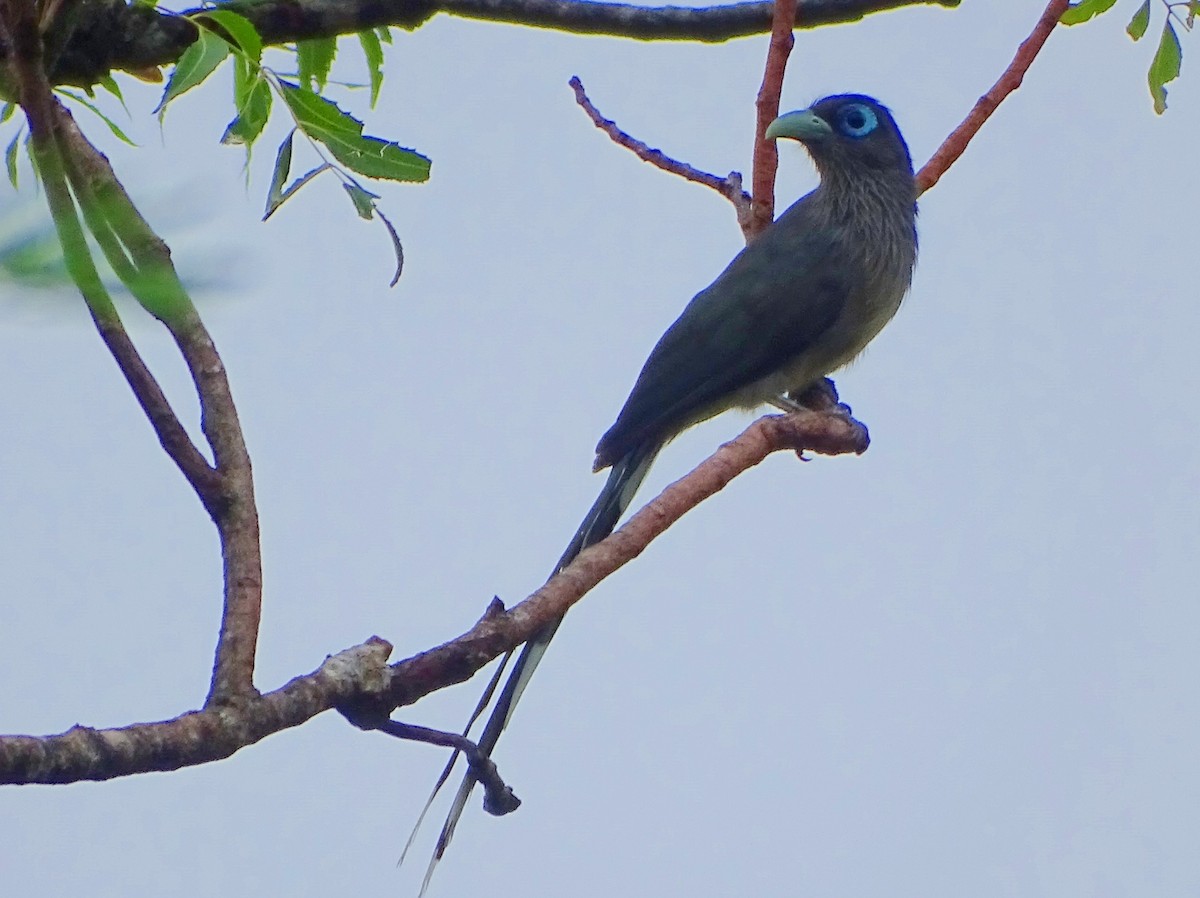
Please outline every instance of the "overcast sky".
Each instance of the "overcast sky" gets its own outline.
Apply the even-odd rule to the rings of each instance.
[[[837,385],[874,437],[865,456],[803,463],[780,453],[696,510],[571,612],[496,755],[524,806],[509,818],[487,818],[475,798],[431,895],[944,897],[1192,896],[1200,893],[1197,660],[1200,457],[1195,151],[1200,142],[1200,48],[1184,35],[1184,74],[1157,118],[1144,83],[1154,41],[1132,44],[1122,30],[1137,4],[1124,0],[1104,19],[1055,34],[1023,84],[920,207],[921,256],[911,294],[895,320]],[[591,457],[659,334],[741,247],[731,207],[714,193],[651,169],[598,133],[574,104],[566,79],[579,74],[601,111],[650,144],[713,172],[747,171],[765,37],[708,46],[577,37],[441,17],[388,48],[384,94],[373,112],[363,91],[336,95],[379,133],[432,157],[431,181],[379,189],[407,250],[403,280],[389,291],[390,249],[382,228],[358,220],[334,180],[314,183],[266,224],[258,222],[282,119],[271,122],[245,188],[240,150],[217,145],[230,114],[227,74],[175,104],[161,133],[150,115],[158,90],[127,83],[134,151],[82,118],[202,291],[197,300],[228,367],[255,465],[267,573],[258,685],[269,690],[374,633],[395,642],[397,660],[463,632],[495,594],[513,603],[540,584],[601,484]],[[41,734],[170,718],[204,701],[220,608],[218,543],[202,509],[160,449],[75,297],[4,289],[0,305],[0,506],[3,510],[0,731]],[[357,731],[331,713],[212,765],[103,783],[0,791],[0,874],[10,894],[171,895],[415,895],[440,816],[404,869],[394,863],[445,753]],[[1042,9],[1041,0],[903,10],[799,35],[784,94],[785,109],[849,89],[873,94],[890,106],[921,163],[1000,73]],[[659,459],[639,498],[647,500],[752,420],[729,413],[677,439]],[[195,411],[183,367],[154,321],[127,305],[130,327],[193,430]],[[438,694],[403,712],[407,721],[454,729],[474,705],[482,680]],[[780,207],[814,186],[815,174],[801,148],[782,146]],[[347,41],[340,76],[364,79],[355,45]],[[5,210],[36,199],[0,188]]]

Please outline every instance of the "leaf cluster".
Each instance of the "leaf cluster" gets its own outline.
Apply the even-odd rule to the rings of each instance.
[[[1147,73],[1147,80],[1155,112],[1161,115],[1167,110],[1167,84],[1180,76],[1183,50],[1176,29],[1176,24],[1190,31],[1200,8],[1200,0],[1185,0],[1178,2],[1162,1],[1166,14],[1156,50]],[[1066,25],[1074,25],[1086,22],[1114,7],[1117,0],[1081,0],[1069,7],[1059,20]],[[1152,0],[1143,0],[1126,27],[1126,32],[1135,43],[1145,36],[1150,24]]]

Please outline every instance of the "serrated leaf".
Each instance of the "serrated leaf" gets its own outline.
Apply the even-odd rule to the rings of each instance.
[[[263,48],[262,38],[250,20],[239,14],[227,9],[206,10],[195,18],[202,18],[212,21],[225,31],[250,62],[256,67],[260,64]]]
[[[1115,5],[1116,0],[1080,0],[1080,2],[1070,5],[1060,18],[1060,23],[1068,26],[1082,23],[1088,21],[1094,17],[1107,11]]]
[[[19,146],[19,142],[23,128],[17,131],[17,133],[7,147],[5,153],[5,162],[10,182],[15,190],[18,186],[18,179],[17,156]]]
[[[66,89],[58,88],[57,92],[69,98],[82,105],[103,121],[114,135],[129,146],[137,146],[115,123],[96,106],[84,97]]]
[[[160,115],[164,114],[167,104],[182,94],[198,85],[208,78],[229,54],[229,45],[221,38],[204,28],[199,28],[199,37],[183,53],[176,64],[159,103],[153,112]]]
[[[359,31],[358,35],[366,60],[370,78],[371,97],[370,104],[371,108],[375,107],[383,80],[382,68],[384,57],[379,39],[373,30]]]
[[[263,220],[269,217],[283,201],[283,186],[289,175],[293,152],[293,142],[296,131],[294,127],[280,144],[277,154],[270,185]]]
[[[221,140],[225,145],[245,145],[248,149],[261,134],[269,117],[272,103],[272,93],[266,81],[260,76],[251,84],[234,120],[229,124]]]
[[[1144,35],[1148,27],[1150,15],[1150,6],[1151,0],[1144,0],[1142,6],[1137,10],[1127,26],[1126,30],[1128,35],[1135,41],[1140,40]]]
[[[355,172],[370,177],[401,181],[423,181],[429,179],[430,159],[413,150],[404,148],[393,142],[362,134],[363,123],[342,110],[334,103],[309,91],[281,81],[282,94],[302,131],[312,139],[324,144],[338,161]]]
[[[318,91],[325,87],[336,53],[337,45],[336,38],[330,37],[297,41],[296,48],[299,71],[298,75],[301,85],[307,88],[314,83]]]
[[[1167,94],[1165,85],[1179,76],[1181,68],[1181,48],[1179,40],[1169,18],[1165,23],[1159,45],[1148,72],[1148,82],[1153,99],[1155,112],[1161,115],[1167,108],[1166,100]]]
[[[371,220],[376,212],[375,201],[379,197],[354,182],[343,182],[343,186],[354,205],[359,216],[366,220]]]

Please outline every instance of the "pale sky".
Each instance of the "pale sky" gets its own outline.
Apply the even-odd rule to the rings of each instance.
[[[865,456],[803,463],[780,453],[686,517],[570,614],[495,756],[525,806],[497,820],[472,803],[430,895],[847,897],[1190,896],[1200,894],[1196,557],[1200,540],[1200,379],[1194,273],[1200,87],[1189,36],[1166,116],[1154,116],[1144,80],[1154,40],[1132,44],[1122,30],[1137,4],[1125,1],[1096,23],[1055,33],[1024,82],[920,208],[922,256],[901,313],[837,385],[874,438]],[[264,225],[258,221],[283,120],[273,120],[244,187],[241,151],[217,145],[230,114],[227,75],[177,102],[160,134],[150,114],[157,90],[128,87],[136,152],[82,118],[191,274],[217,283],[197,299],[229,370],[255,465],[265,553],[266,594],[257,685],[269,690],[375,633],[396,643],[396,660],[462,633],[496,594],[513,603],[540,585],[603,480],[590,474],[592,453],[660,333],[741,247],[731,206],[711,192],[647,167],[592,128],[565,83],[579,74],[601,111],[650,144],[713,172],[747,171],[765,37],[716,45],[635,43],[439,18],[388,48],[383,98],[371,112],[364,92],[334,94],[378,133],[431,156],[432,180],[378,190],[404,241],[408,265],[395,290],[384,231],[357,219],[334,180],[314,184]],[[220,607],[217,541],[203,510],[161,450],[74,296],[19,295],[7,288],[0,304],[0,496],[5,606],[0,631],[1,731],[40,734],[170,718],[204,701]],[[354,730],[332,712],[213,765],[104,783],[0,790],[0,875],[11,894],[319,896],[341,891],[415,897],[440,816],[402,870],[394,863],[445,753]],[[865,91],[889,105],[921,163],[1001,72],[1043,8],[1040,0],[903,10],[799,35],[783,98],[790,109],[832,92]],[[729,413],[679,438],[661,455],[638,501],[685,473],[752,419]],[[196,414],[182,366],[158,325],[127,305],[129,326],[191,427]],[[482,680],[432,696],[401,714],[405,721],[455,729],[474,705]],[[802,149],[782,147],[780,208],[812,187],[815,175]],[[364,79],[354,43],[346,42],[341,77]]]

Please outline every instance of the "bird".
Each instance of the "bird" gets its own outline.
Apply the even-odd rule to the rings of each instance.
[[[894,316],[910,287],[917,256],[917,191],[909,149],[889,109],[871,96],[850,93],[828,96],[806,108],[781,115],[766,128],[765,138],[797,140],[810,154],[821,180],[818,186],[791,206],[735,256],[713,283],[694,297],[653,348],[616,420],[597,444],[594,471],[609,469],[608,479],[554,569],[552,577],[614,529],[662,447],[687,428],[732,408],[751,409],[770,403],[788,409],[796,407],[785,397],[810,387],[853,360]],[[489,757],[563,618],[534,635],[523,647],[477,744]],[[459,788],[438,839],[422,891],[449,844],[476,781],[469,771]],[[472,723],[485,708],[498,680],[494,679],[472,717]],[[435,795],[450,773],[453,757],[434,789]]]

